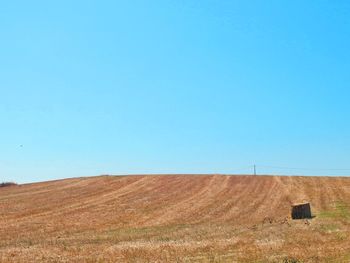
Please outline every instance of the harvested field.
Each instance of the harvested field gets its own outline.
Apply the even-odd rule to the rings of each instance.
[[[0,262],[350,262],[350,178],[330,177],[247,176],[209,175],[167,175],[141,176],[105,176],[70,179],[0,188]],[[314,218],[310,220],[290,220],[291,203],[310,202]]]

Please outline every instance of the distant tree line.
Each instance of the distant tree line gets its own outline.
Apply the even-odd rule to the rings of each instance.
[[[2,182],[1,184],[0,182],[0,187],[14,186],[17,185],[15,182]]]

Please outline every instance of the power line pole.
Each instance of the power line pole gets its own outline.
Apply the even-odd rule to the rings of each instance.
[[[256,165],[254,163],[254,174],[256,177]]]

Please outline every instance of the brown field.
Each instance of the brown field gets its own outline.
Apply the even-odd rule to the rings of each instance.
[[[161,176],[104,176],[72,179],[5,187],[0,187],[0,262],[350,262],[350,178],[329,177],[245,176],[208,175],[165,175]],[[293,202],[310,201],[314,218],[310,220],[290,220],[290,207]]]

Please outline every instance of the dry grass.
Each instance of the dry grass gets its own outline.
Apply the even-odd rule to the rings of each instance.
[[[287,262],[350,262],[350,179],[333,177],[295,177],[207,175],[197,176],[168,175],[166,176],[127,176],[119,177],[107,176],[84,178],[79,178],[0,188],[0,262]],[[315,218],[311,220],[290,220],[290,204],[303,201],[310,201]]]

